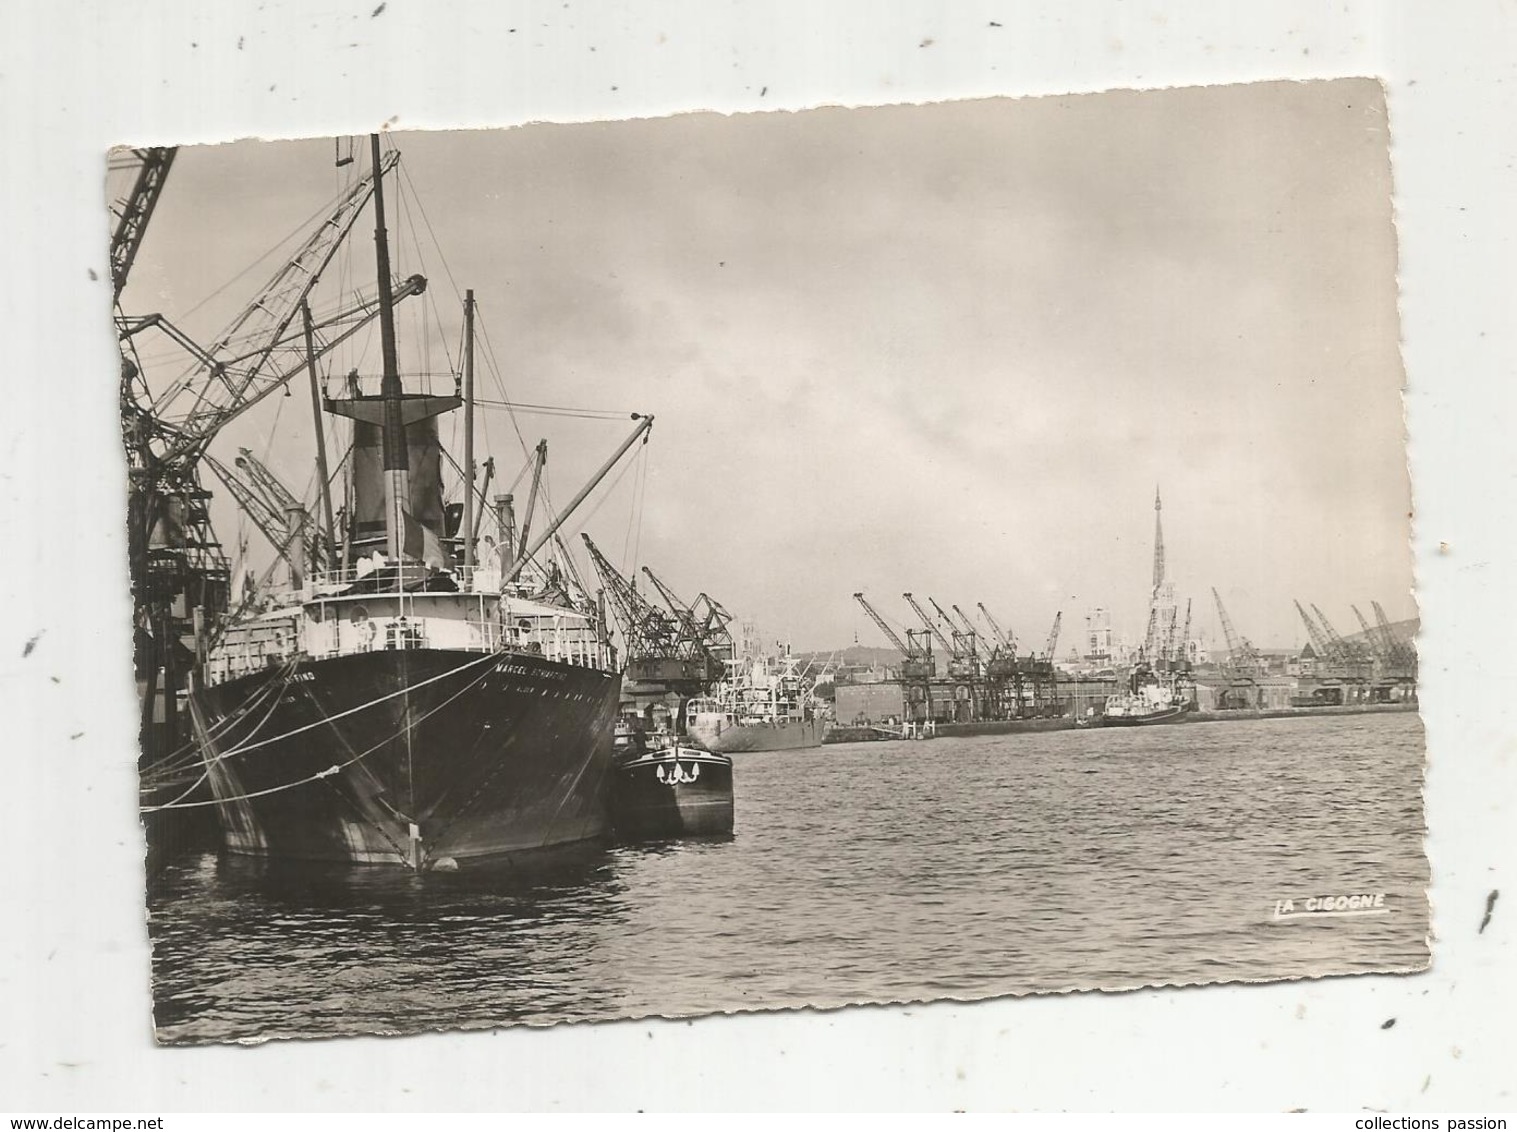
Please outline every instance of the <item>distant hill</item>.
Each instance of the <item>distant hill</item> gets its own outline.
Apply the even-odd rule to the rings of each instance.
[[[1420,618],[1411,618],[1390,623],[1390,627],[1399,642],[1404,643],[1412,641],[1420,629]],[[1269,648],[1261,649],[1265,654],[1284,656],[1293,656],[1300,652],[1302,645],[1291,648]],[[1346,641],[1355,642],[1364,640],[1365,635],[1361,630],[1350,634],[1344,632],[1343,636]],[[1224,647],[1221,651],[1226,652]]]
[[[1390,623],[1390,629],[1400,643],[1410,642],[1416,635],[1420,627],[1420,618],[1411,618],[1404,620]],[[1366,635],[1362,631],[1351,634],[1343,633],[1345,641],[1360,641],[1365,639]]]
[[[804,660],[811,660],[818,666],[824,665],[830,659],[836,664],[895,667],[899,665],[902,659],[901,653],[892,648],[885,648],[855,645],[839,650],[820,650],[792,654]]]
[[[1420,616],[1399,621],[1391,622],[1390,627],[1399,640],[1405,641],[1412,640],[1420,630]],[[1362,636],[1362,633],[1357,635]]]

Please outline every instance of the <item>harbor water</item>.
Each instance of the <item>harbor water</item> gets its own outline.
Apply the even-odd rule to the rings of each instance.
[[[1422,801],[1423,739],[1419,717],[1408,713],[855,744],[741,755],[735,760],[736,834],[732,839],[578,849],[532,865],[419,875],[379,868],[333,869],[186,853],[163,867],[149,894],[156,1022],[161,1041],[186,1043],[705,1013],[726,1010],[978,998],[1023,993],[1418,969],[1429,960]],[[1375,914],[1276,919],[1277,901],[1383,893]]]

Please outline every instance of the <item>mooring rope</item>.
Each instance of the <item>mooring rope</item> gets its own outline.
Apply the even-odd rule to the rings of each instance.
[[[149,809],[163,809],[174,808],[206,781],[210,773],[210,764],[206,762],[200,774],[191,785],[175,798],[168,802]],[[263,728],[278,707],[280,702],[277,695],[261,719],[256,723],[247,737],[251,738]],[[213,728],[207,728],[201,750],[203,763],[203,752],[209,745],[209,741],[213,736]],[[287,687],[289,683],[289,673],[286,673],[282,686]],[[273,681],[265,685],[265,689],[273,689]],[[294,665],[292,663],[289,671],[293,672]]]
[[[373,707],[390,700],[405,695],[439,681],[466,671],[474,666],[498,662],[501,654],[491,652],[485,654],[476,660],[460,665],[415,684],[397,690],[338,713],[255,743],[242,745],[217,755],[218,760],[227,759],[295,736]]]
[[[275,677],[257,686],[217,724],[206,730],[204,738],[192,738],[158,760],[144,772],[142,789],[146,790],[167,784],[163,780],[173,778],[198,762],[205,741],[225,730],[255,708],[262,698],[287,686],[298,662],[294,657],[289,662],[271,673]]]
[[[406,724],[353,757],[302,779],[257,791],[247,792],[234,796],[195,802],[182,802],[142,808],[144,813],[166,809],[182,809],[234,803],[273,794],[331,777],[347,767],[353,765],[401,735],[405,734],[483,682],[490,673],[485,672],[418,718]],[[464,671],[469,665],[464,665],[424,682],[430,683],[445,676]],[[419,684],[383,698],[412,691],[424,685]],[[332,716],[321,722],[331,722],[342,716]],[[290,734],[309,729],[303,727]],[[496,659],[492,656],[486,659]]]

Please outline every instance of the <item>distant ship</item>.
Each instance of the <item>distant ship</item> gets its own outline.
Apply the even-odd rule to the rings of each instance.
[[[1178,676],[1162,677],[1154,673],[1145,665],[1139,665],[1132,674],[1127,691],[1107,698],[1100,720],[1102,726],[1137,726],[1185,722],[1185,715],[1193,707],[1186,681]]]
[[[449,869],[471,861],[600,837],[608,832],[613,732],[620,686],[618,667],[595,603],[553,571],[537,571],[533,558],[568,513],[561,515],[531,547],[515,547],[509,535],[477,565],[468,527],[459,532],[443,505],[437,419],[468,397],[405,393],[397,369],[378,138],[374,138],[375,203],[384,370],[379,393],[325,400],[327,412],[353,420],[350,520],[332,569],[291,578],[291,590],[233,621],[208,653],[188,703],[229,852],[277,858]],[[646,416],[592,486],[652,423]],[[296,548],[289,561],[304,564],[306,555]]]
[[[1187,651],[1191,622],[1190,605],[1187,601],[1183,628],[1179,624],[1173,584],[1167,580],[1162,518],[1162,500],[1156,486],[1153,574],[1148,623],[1140,661],[1131,670],[1126,691],[1106,699],[1101,720],[1103,726],[1138,726],[1185,722],[1187,712],[1194,708],[1194,688]]]
[[[707,695],[692,698],[685,706],[685,730],[690,739],[711,752],[729,753],[800,749],[822,745],[830,724],[825,708],[814,698],[815,681],[796,669],[796,662],[787,655],[782,657],[762,656],[730,661],[727,676]]]

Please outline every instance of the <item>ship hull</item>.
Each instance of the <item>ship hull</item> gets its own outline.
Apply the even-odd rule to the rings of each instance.
[[[352,654],[270,669],[195,692],[190,705],[228,851],[274,858],[439,868],[602,837],[608,833],[612,734],[619,689],[619,678],[602,671],[522,654],[415,649]],[[273,695],[258,696],[273,681]]]
[[[650,751],[616,760],[611,806],[615,829],[619,835],[632,839],[731,834],[735,823],[731,758],[687,746]]]
[[[726,754],[801,749],[820,746],[824,742],[828,729],[828,722],[817,720],[788,722],[781,724],[736,724],[699,720],[689,725],[689,737],[710,752]]]
[[[1183,723],[1187,721],[1187,708],[1178,706],[1160,711],[1138,715],[1124,716],[1107,715],[1102,718],[1100,725],[1106,727],[1123,727],[1146,726]]]

